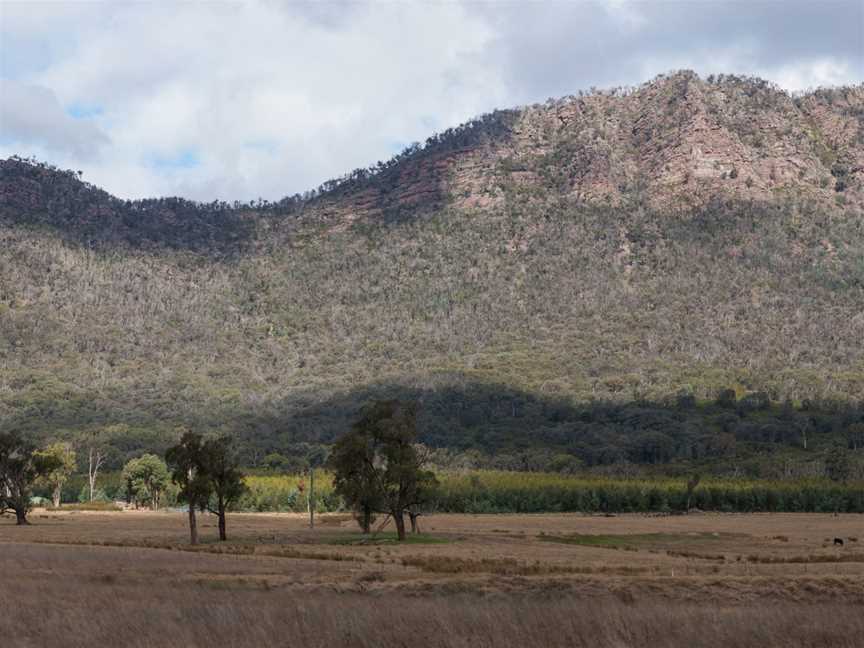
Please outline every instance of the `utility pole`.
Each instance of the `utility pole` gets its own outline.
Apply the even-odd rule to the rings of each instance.
[[[310,474],[310,484],[307,496],[307,504],[309,513],[310,529],[314,529],[314,513],[315,509],[314,496],[314,468],[310,467],[309,476]]]

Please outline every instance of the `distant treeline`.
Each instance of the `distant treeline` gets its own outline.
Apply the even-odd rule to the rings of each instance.
[[[674,512],[687,510],[688,479],[640,480],[591,479],[539,473],[482,472],[463,475],[449,475],[443,478],[437,502],[441,511],[468,513],[602,512],[609,513],[642,512]],[[785,482],[770,482],[743,480],[710,480],[698,485],[692,493],[690,507],[706,511],[745,512],[864,512],[864,483],[843,485],[821,480]]]
[[[777,402],[761,391],[737,397],[734,390],[721,390],[714,399],[698,401],[686,391],[662,401],[572,403],[561,397],[540,396],[505,385],[465,384],[458,388],[450,386],[426,389],[387,385],[351,392],[286,415],[266,411],[250,415],[250,424],[238,427],[203,418],[194,422],[195,427],[233,435],[244,467],[281,474],[300,473],[327,456],[331,443],[346,429],[361,404],[376,398],[395,397],[423,402],[419,417],[420,442],[429,448],[432,466],[443,472],[489,470],[586,474],[616,478],[665,475],[675,477],[698,471],[707,476],[778,480],[810,479],[857,480],[864,478],[864,409],[861,404],[826,401]],[[105,467],[114,471],[143,452],[162,454],[173,439],[174,427],[158,423],[154,425],[99,425],[99,443],[109,448]],[[93,405],[82,397],[53,400],[51,417],[70,421],[58,438],[87,448],[88,430],[72,433],[75,419],[97,420],[101,413],[88,411]],[[9,419],[27,433],[37,419]],[[34,428],[36,438],[44,436]]]
[[[440,486],[428,510],[432,513],[528,513],[563,512],[608,513],[679,512],[687,511],[688,479],[607,479],[544,473],[521,473],[501,471],[477,471],[466,473],[439,473]],[[709,479],[701,482],[693,491],[689,508],[707,511],[732,512],[827,512],[864,513],[864,482],[837,483],[826,480],[768,481],[737,479]],[[297,475],[262,475],[247,476],[248,491],[238,502],[234,510],[248,512],[303,512],[307,510],[308,477]],[[315,502],[318,513],[344,511],[343,503],[333,490],[332,475],[324,471],[317,471],[315,481]],[[124,499],[125,484],[118,473],[108,473],[102,479],[102,494],[107,499]],[[72,478],[64,492],[64,498],[76,499],[84,484],[84,477]]]

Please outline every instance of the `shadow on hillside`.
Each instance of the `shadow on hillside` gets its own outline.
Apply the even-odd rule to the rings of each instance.
[[[292,395],[280,401],[255,405],[196,403],[171,394],[134,394],[104,400],[88,394],[55,396],[45,393],[27,399],[27,407],[11,411],[0,423],[0,429],[17,429],[41,441],[56,438],[81,441],[93,430],[113,429],[108,441],[113,446],[112,467],[121,467],[124,461],[145,451],[161,453],[175,440],[180,425],[206,433],[231,434],[237,441],[245,466],[257,466],[272,452],[295,458],[331,442],[349,429],[364,404],[376,399],[414,400],[421,405],[418,424],[421,442],[455,456],[476,460],[475,465],[518,470],[544,470],[572,466],[600,466],[627,462],[638,464],[668,464],[676,462],[718,462],[768,456],[790,449],[805,450],[817,457],[835,447],[864,448],[864,403],[809,402],[799,407],[770,401],[765,394],[755,393],[738,399],[731,390],[708,402],[698,402],[685,393],[658,402],[636,401],[572,403],[556,396],[535,394],[506,386],[468,381],[457,375],[420,386],[391,383],[376,384],[341,393]]]
[[[262,216],[254,209],[237,209],[225,203],[202,204],[179,198],[165,198],[131,201],[119,199],[92,185],[82,182],[74,172],[60,170],[47,165],[12,158],[0,161],[0,224],[49,231],[70,243],[96,249],[102,249],[120,246],[150,251],[183,250],[216,257],[233,256],[246,250],[255,236],[257,222]]]
[[[771,401],[765,393],[754,393],[738,399],[730,390],[705,403],[684,393],[656,402],[631,400],[572,403],[561,397],[535,394],[505,386],[468,381],[458,384],[424,387],[389,384],[372,385],[305,404],[285,401],[282,412],[271,417],[256,416],[233,427],[233,432],[246,449],[258,448],[258,453],[282,451],[271,442],[279,438],[287,452],[296,444],[328,444],[349,429],[363,404],[378,399],[414,400],[421,405],[418,423],[421,443],[448,450],[453,454],[479,454],[495,467],[520,470],[542,470],[569,460],[588,466],[615,464],[624,461],[640,464],[666,464],[677,461],[720,461],[740,454],[769,456],[786,448],[825,450],[837,444],[854,448],[864,446],[864,403],[808,402],[803,408]]]

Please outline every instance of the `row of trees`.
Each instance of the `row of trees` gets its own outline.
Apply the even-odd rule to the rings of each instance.
[[[364,532],[369,533],[375,514],[385,514],[393,519],[400,541],[406,538],[405,515],[409,515],[412,531],[418,531],[417,518],[432,499],[438,483],[433,473],[424,469],[427,454],[417,442],[417,406],[413,403],[391,400],[375,402],[365,408],[351,430],[336,442],[328,464],[334,474],[334,489],[347,505],[353,509]],[[186,431],[177,444],[167,450],[164,461],[152,453],[128,461],[122,472],[128,502],[157,509],[171,483],[177,488],[177,500],[187,503],[191,544],[198,543],[197,511],[208,511],[217,517],[220,542],[227,539],[226,518],[228,510],[246,493],[247,489],[232,440],[226,436],[208,439],[195,432]],[[33,486],[42,483],[50,488],[55,508],[59,506],[62,487],[74,471],[76,463],[75,451],[68,444],[56,443],[40,449],[17,432],[0,434],[0,513],[15,511],[18,524],[27,524],[26,517],[32,506]],[[310,491],[310,514],[314,513],[313,495]],[[91,460],[88,477],[93,475]],[[91,499],[94,484],[91,479]]]
[[[393,518],[399,539],[406,539],[405,516],[410,518],[412,531],[418,531],[417,516],[430,510],[472,513],[520,513],[554,511],[608,512],[687,511],[693,507],[704,510],[735,511],[789,511],[864,512],[864,493],[861,483],[813,479],[792,481],[703,480],[691,473],[688,479],[615,479],[554,474],[476,471],[444,475],[441,482],[426,468],[428,455],[424,447],[416,443],[417,409],[413,402],[376,401],[364,409],[350,430],[335,443],[326,465],[319,494],[306,489],[302,478],[266,476],[244,478],[238,467],[237,457],[228,438],[207,439],[188,431],[163,459],[151,453],[128,461],[122,474],[128,501],[156,509],[163,500],[187,502],[192,543],[198,542],[196,512],[211,511],[219,520],[219,540],[225,540],[227,510],[300,510],[297,498],[307,492],[310,514],[317,510],[316,497],[325,510],[353,509],[363,532],[370,533],[376,514]],[[30,504],[30,484],[41,483],[43,487],[58,488],[68,476],[61,461],[74,452],[59,443],[39,450],[16,434],[0,435],[0,510],[16,512],[19,524],[24,524]],[[277,502],[277,491],[291,500],[287,509]]]
[[[195,510],[210,511],[219,517],[219,540],[226,540],[226,512],[233,502],[245,492],[244,475],[240,470],[231,440],[227,436],[205,440],[200,434],[185,432],[178,444],[169,449],[166,455],[167,463],[154,454],[147,454],[127,462],[123,472],[128,501],[156,509],[172,481],[179,489],[177,500],[188,503],[192,544],[198,543]],[[33,505],[33,487],[39,485],[47,486],[51,491],[54,508],[59,507],[62,488],[76,468],[76,453],[68,443],[55,443],[41,449],[19,432],[0,433],[0,514],[14,512],[18,526],[28,524],[27,516]],[[96,473],[92,460],[87,464],[91,501],[93,497]]]
[[[50,492],[53,508],[60,508],[63,488],[75,472],[77,464],[77,454],[72,445],[66,442],[55,442],[40,448],[19,432],[14,431],[0,434],[0,513],[14,511],[19,524],[27,524],[26,517],[33,503],[33,487],[42,487]],[[150,453],[128,461],[123,470],[122,477],[126,485],[127,500],[137,506],[143,504],[157,510],[170,481],[167,465],[157,456]],[[97,447],[88,450],[87,483],[82,494],[91,503],[99,493],[96,487],[98,475],[104,460],[104,454]]]
[[[400,542],[406,538],[405,515],[409,516],[412,532],[419,532],[418,518],[434,497],[438,481],[431,471],[424,469],[427,457],[417,442],[417,406],[413,403],[391,400],[374,402],[364,408],[351,430],[338,440],[327,463],[334,474],[334,490],[355,513],[364,533],[369,533],[376,514],[385,514],[393,519]],[[196,511],[208,511],[217,516],[220,542],[226,540],[226,513],[248,490],[230,439],[226,437],[206,440],[199,434],[186,431],[178,444],[168,449],[166,457],[172,480],[179,488],[178,500],[187,502],[191,544],[198,543]],[[155,496],[154,508],[161,488],[167,483],[167,475],[160,471],[158,457],[146,455],[128,464],[124,474],[128,490],[141,499]],[[314,526],[314,470],[310,470],[310,488],[309,499],[310,525]]]

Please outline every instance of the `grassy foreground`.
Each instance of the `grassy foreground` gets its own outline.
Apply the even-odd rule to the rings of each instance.
[[[661,601],[623,601],[612,598],[587,601],[569,598],[493,599],[459,596],[416,599],[389,596],[377,598],[358,595],[322,594],[300,599],[287,593],[219,591],[186,588],[161,594],[107,584],[89,590],[86,602],[70,587],[60,588],[55,594],[72,602],[59,609],[37,609],[29,604],[41,596],[28,587],[16,601],[0,594],[0,603],[7,612],[0,622],[0,633],[13,642],[7,646],[81,647],[119,645],[135,648],[158,646],[268,646],[301,645],[310,648],[345,646],[384,648],[407,646],[517,648],[526,646],[612,648],[648,645],[667,648],[812,647],[858,648],[864,632],[864,615],[854,605],[724,605],[717,608],[685,603],[671,605]],[[146,610],[139,607],[146,600]]]
[[[201,516],[202,546],[189,547],[185,516],[176,512],[36,511],[30,527],[16,527],[13,520],[0,518],[0,643],[9,647],[176,646],[381,646],[483,647],[560,646],[626,648],[633,646],[733,648],[859,646],[864,632],[864,555],[861,515],[805,514],[712,514],[681,516],[544,514],[540,515],[433,515],[421,518],[422,534],[412,543],[393,543],[389,528],[370,541],[360,539],[348,514],[322,514],[314,531],[302,514],[233,514],[229,519],[229,543],[217,543],[213,516]],[[833,537],[843,538],[844,546],[834,546]]]

